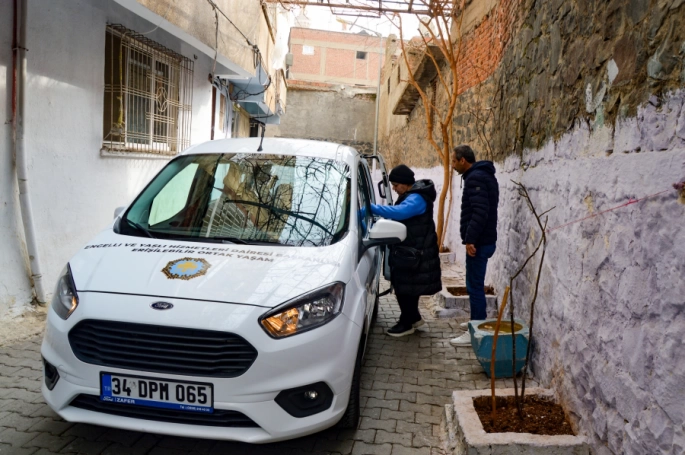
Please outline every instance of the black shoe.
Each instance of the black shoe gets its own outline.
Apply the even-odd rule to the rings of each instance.
[[[409,335],[415,332],[415,328],[411,325],[405,325],[401,323],[397,323],[396,325],[386,331],[387,334],[394,337],[400,337],[404,336]]]

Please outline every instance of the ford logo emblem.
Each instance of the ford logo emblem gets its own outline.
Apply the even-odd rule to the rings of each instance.
[[[150,305],[151,308],[157,310],[167,310],[173,308],[173,304],[168,302],[158,301],[159,302],[155,302]]]

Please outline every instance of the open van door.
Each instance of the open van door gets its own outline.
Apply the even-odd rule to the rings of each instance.
[[[373,163],[377,162],[377,171],[380,172],[380,179],[376,184],[377,195],[379,196],[379,203],[382,205],[393,205],[392,193],[387,171],[383,157],[380,155],[362,155],[373,169]],[[389,264],[390,250],[389,246],[384,246],[383,263],[383,275],[386,280],[390,281],[391,277],[391,272]],[[372,176],[374,180],[378,178],[378,173],[374,172]]]

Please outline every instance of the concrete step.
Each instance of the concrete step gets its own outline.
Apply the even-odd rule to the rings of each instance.
[[[453,296],[447,289],[449,286],[443,283],[443,289],[438,293],[433,296],[433,314],[439,318],[457,318],[470,317],[470,302],[468,296]],[[497,296],[486,294],[486,309],[488,317],[497,317]]]

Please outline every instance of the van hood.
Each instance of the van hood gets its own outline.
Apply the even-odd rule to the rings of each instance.
[[[351,235],[333,245],[325,247],[297,247],[227,244],[174,241],[119,235],[108,229],[99,235],[72,258],[70,265],[77,292],[102,292],[152,296],[156,298],[175,298],[245,304],[271,308],[307,292],[337,281],[347,283],[351,277],[351,265],[348,251]]]

